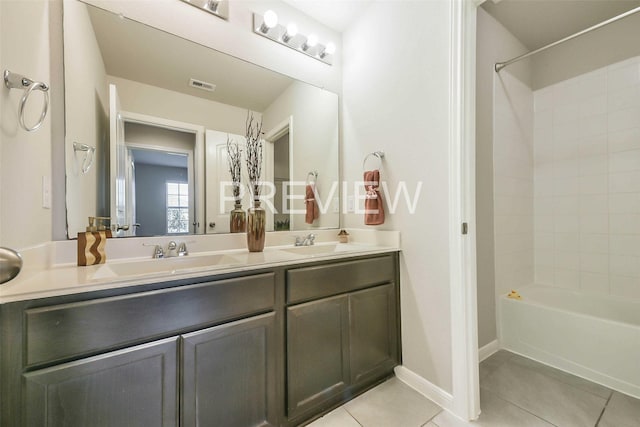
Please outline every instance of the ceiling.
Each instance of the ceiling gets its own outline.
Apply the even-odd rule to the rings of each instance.
[[[177,153],[173,153],[165,151],[144,149],[132,149],[131,152],[135,164],[144,164],[180,168],[186,169],[188,166],[188,156],[185,154]]]
[[[374,0],[283,0],[284,2],[297,9],[324,25],[342,34],[348,28],[350,24],[356,20]]]
[[[568,36],[639,6],[640,0],[504,0],[500,1],[488,0],[481,5],[485,10],[504,26],[529,49],[533,50]]]

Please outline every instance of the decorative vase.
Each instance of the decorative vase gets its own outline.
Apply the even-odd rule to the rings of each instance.
[[[246,214],[242,207],[240,203],[236,202],[234,208],[230,213],[230,233],[240,233],[245,232],[246,228]]]
[[[266,214],[265,209],[260,206],[260,200],[255,200],[253,206],[248,209],[247,224],[247,245],[250,252],[262,252],[264,248],[265,242]]]

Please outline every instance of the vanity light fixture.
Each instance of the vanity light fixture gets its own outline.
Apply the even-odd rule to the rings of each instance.
[[[325,58],[328,55],[332,55],[335,53],[336,47],[333,43],[328,43],[322,52],[319,54],[321,58]]]
[[[302,46],[302,50],[306,52],[311,48],[315,47],[318,43],[318,39],[317,35],[313,34],[311,34],[303,44]]]
[[[228,19],[228,0],[180,0],[193,6],[226,20]]]
[[[292,22],[287,25],[286,30],[282,37],[282,41],[286,43],[288,43],[292,38],[296,36],[298,32],[298,28],[296,22]]]
[[[213,13],[216,13],[220,2],[216,0],[208,0],[203,4],[203,8],[204,8]]]
[[[278,17],[276,13],[271,10],[267,10],[264,15],[262,24],[259,29],[261,33],[266,34],[272,29],[278,25]]]
[[[336,50],[335,44],[329,42],[325,45],[320,43],[317,35],[313,34],[306,36],[298,32],[298,27],[295,22],[291,22],[285,25],[278,23],[278,16],[273,10],[268,10],[262,15],[255,13],[253,15],[253,32],[280,44],[312,57],[328,65],[332,65],[332,60]]]

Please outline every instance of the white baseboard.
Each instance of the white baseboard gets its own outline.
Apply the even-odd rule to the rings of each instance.
[[[403,366],[396,366],[395,371],[396,377],[406,384],[420,393],[447,411],[451,412],[453,405],[453,396],[447,392],[407,368]]]
[[[495,340],[491,342],[482,347],[478,350],[478,356],[479,362],[481,362],[500,350],[500,345],[498,341],[499,340]]]

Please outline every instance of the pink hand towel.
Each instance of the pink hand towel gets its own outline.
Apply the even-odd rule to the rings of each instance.
[[[307,184],[306,187],[306,194],[305,199],[306,209],[305,222],[308,224],[312,224],[319,216],[319,210],[318,205],[315,199],[315,186],[312,184]]]
[[[378,225],[383,224],[385,219],[382,196],[379,190],[380,176],[379,170],[373,170],[364,172],[364,177],[366,193],[365,202],[365,214],[364,221],[365,225]]]

